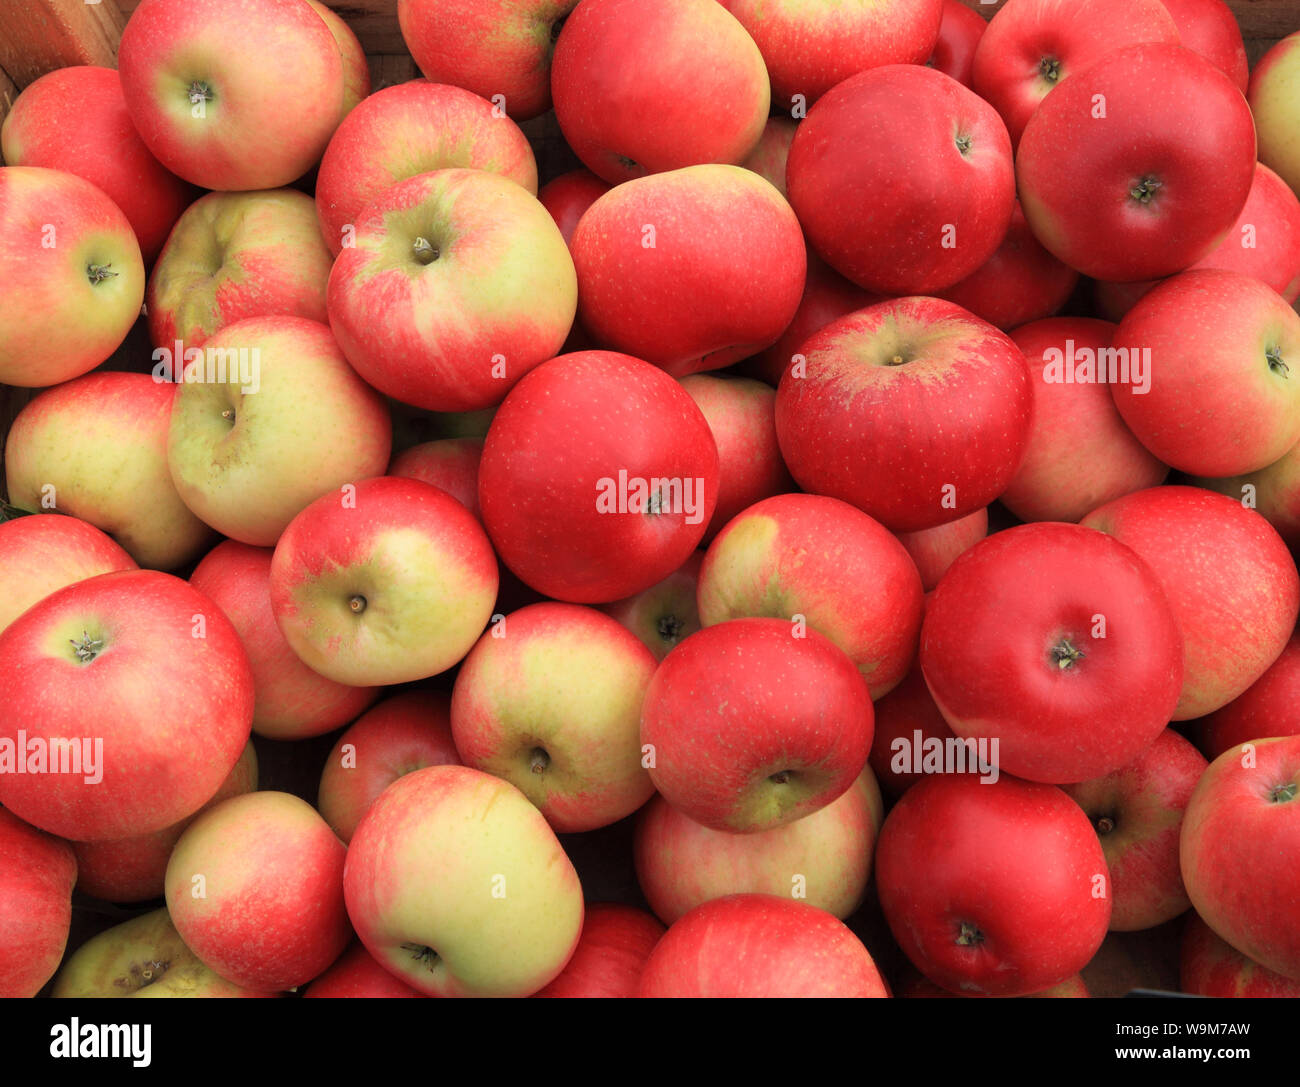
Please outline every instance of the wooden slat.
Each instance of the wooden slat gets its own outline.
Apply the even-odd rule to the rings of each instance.
[[[0,69],[20,88],[49,71],[69,65],[90,64],[115,67],[117,47],[125,20],[117,0],[100,0],[97,4],[82,0],[15,0],[0,4]]]
[[[418,78],[420,74],[410,54],[403,51],[399,54],[369,54],[367,58],[370,70],[372,83],[372,92],[390,86]]]
[[[0,70],[0,123],[2,123],[18,93],[18,89],[13,82],[4,72]]]

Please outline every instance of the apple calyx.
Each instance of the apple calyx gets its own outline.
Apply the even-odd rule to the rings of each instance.
[[[1272,345],[1266,349],[1265,356],[1270,370],[1274,373],[1284,378],[1289,377],[1289,368],[1282,358],[1280,346],[1276,345]]]
[[[972,144],[972,137],[967,133],[960,133],[954,138],[954,142],[960,154],[964,157],[968,157]]]
[[[1067,636],[1049,650],[1049,655],[1056,663],[1058,668],[1063,670],[1072,667],[1085,656],[1084,652],[1073,645]]]
[[[348,605],[353,614],[360,615],[366,610],[368,603],[367,599],[363,595],[355,594],[348,599]]]
[[[188,99],[191,105],[196,105],[202,102],[212,101],[214,97],[213,91],[209,84],[203,81],[196,80],[191,83],[187,93]]]
[[[1271,803],[1286,803],[1296,798],[1298,789],[1297,783],[1293,781],[1286,784],[1277,786],[1270,791],[1269,798]]]
[[[401,945],[401,949],[410,953],[414,961],[424,963],[431,972],[440,960],[436,951],[430,947],[415,943],[405,943]]]
[[[1061,62],[1059,58],[1044,55],[1040,60],[1038,67],[1040,76],[1047,82],[1054,85],[1059,82],[1061,75]]]
[[[88,663],[96,658],[104,644],[102,639],[91,638],[84,630],[81,639],[68,639],[74,648],[74,654],[79,662]]]
[[[170,967],[171,963],[166,960],[150,960],[142,964],[132,963],[126,975],[116,978],[114,984],[119,988],[137,991],[146,987],[161,979]]]
[[[237,420],[236,410],[232,407],[228,407],[221,412],[221,417],[229,421],[233,427]]]
[[[981,930],[971,922],[962,920],[956,940],[957,946],[968,947],[973,947],[981,945],[985,938]]]
[[[1150,205],[1163,183],[1157,177],[1146,175],[1135,182],[1130,191],[1130,197],[1135,201],[1144,205]]]
[[[544,749],[540,747],[534,747],[531,752],[529,763],[530,771],[535,774],[541,774],[550,766],[550,760],[548,752]]]
[[[615,156],[618,163],[625,169],[630,172],[638,170],[638,163],[633,159],[627,156],[620,154]]]
[[[676,615],[667,615],[660,618],[657,624],[657,631],[661,639],[673,646],[679,641],[684,624]]]
[[[103,264],[89,264],[86,269],[87,273],[87,277],[92,286],[111,278],[116,277],[119,273],[111,270],[111,263]]]
[[[412,248],[414,257],[417,263],[425,266],[438,260],[440,256],[440,249],[431,244],[426,238],[420,236],[415,239]]]
[[[771,775],[769,780],[776,784],[781,785],[788,784],[794,771],[788,770],[782,770]]]

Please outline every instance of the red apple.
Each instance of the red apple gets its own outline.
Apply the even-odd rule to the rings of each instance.
[[[988,535],[988,508],[984,507],[955,521],[913,532],[895,533],[914,562],[920,574],[924,591],[928,592],[936,587],[944,574],[958,556]]]
[[[973,84],[973,66],[975,53],[987,26],[986,19],[961,0],[943,0],[942,15],[938,37],[927,64],[970,88]]]
[[[694,550],[679,569],[670,574],[662,581],[631,597],[601,606],[601,610],[610,615],[633,633],[650,649],[656,660],[661,660],[678,644],[701,627],[697,601],[698,583],[704,552]]]
[[[940,757],[954,736],[929,691],[918,662],[896,687],[874,704],[875,727],[869,763],[885,795],[894,801],[928,772],[941,772],[946,769]],[[936,762],[927,772],[927,756]]]
[[[740,165],[764,178],[786,198],[786,169],[789,150],[797,129],[797,122],[783,115],[768,118],[758,143]]]
[[[896,996],[903,998],[980,998],[985,994],[973,993],[954,993],[942,988],[918,973],[914,973],[897,989]],[[1062,982],[1041,992],[1025,994],[1019,999],[1040,998],[1089,998],[1090,994],[1081,975],[1076,974]]]
[[[304,998],[422,998],[426,995],[405,984],[374,959],[362,944],[355,943],[327,969],[314,980],[302,994]]]
[[[624,905],[598,902],[587,907],[581,936],[572,957],[560,975],[533,996],[541,998],[635,998],[646,961],[665,932],[665,927],[645,911]]]
[[[1201,749],[1207,758],[1214,759],[1223,753],[1261,738],[1300,735],[1300,635],[1293,634],[1280,655],[1252,685],[1230,702],[1202,719],[1200,723]]]
[[[393,458],[387,474],[421,481],[438,487],[457,499],[477,518],[481,518],[478,496],[478,472],[483,450],[483,440],[475,438],[447,438],[424,443],[407,449]]]
[[[1196,995],[1221,998],[1300,998],[1300,982],[1276,973],[1246,957],[1218,936],[1193,911],[1186,919],[1180,951],[1180,991]]]
[[[71,894],[77,875],[77,863],[70,844],[32,827],[7,810],[0,808],[0,998],[33,998],[56,971],[63,956],[72,920]]]
[[[340,50],[343,66],[344,90],[341,116],[345,116],[371,93],[371,80],[368,61],[364,48],[350,26],[334,10],[318,0],[306,0],[312,9],[322,18]]]
[[[610,190],[611,186],[584,168],[580,168],[555,177],[538,191],[538,199],[552,216],[566,243],[570,245],[574,231],[582,216],[593,203]]]
[[[1211,479],[1195,476],[1188,481],[1198,487],[1216,491],[1239,502],[1246,508],[1256,510],[1269,522],[1291,549],[1300,549],[1300,442],[1279,460],[1260,470],[1239,476]]]
[[[1224,0],[1160,0],[1173,19],[1178,31],[1180,44],[1200,54],[1231,78],[1244,95],[1248,88],[1248,58],[1237,16]]]

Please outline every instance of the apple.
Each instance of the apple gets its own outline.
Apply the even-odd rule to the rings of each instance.
[[[1300,191],[1300,142],[1296,134],[1297,110],[1295,89],[1300,69],[1300,30],[1275,43],[1257,63],[1250,77],[1248,89],[1248,102],[1256,125],[1260,161],[1278,173],[1293,191]]]
[[[898,540],[875,520],[839,499],[809,494],[783,494],[757,502],[731,520],[708,549],[700,573],[698,592],[699,615],[704,627],[747,616],[765,616],[803,623],[827,637],[854,662],[876,700],[895,686],[907,672],[915,653],[921,623],[923,588],[914,563]]]
[[[928,295],[958,283],[990,259],[1007,233],[1015,202],[1015,180],[1008,134],[993,108],[951,77],[918,65],[885,65],[848,78],[819,99],[799,126],[786,164],[789,198],[811,246],[829,265],[861,287],[890,295]]]
[[[577,946],[583,923],[583,897],[577,874],[543,815],[512,784],[468,767],[432,765],[405,775],[388,787],[365,814],[349,845],[344,881],[348,913],[364,945],[386,969],[421,992],[433,996],[528,996],[559,976]]]
[[[1160,0],[1173,18],[1178,30],[1180,44],[1200,54],[1229,76],[1243,94],[1247,93],[1249,77],[1247,53],[1236,15],[1224,0]]]
[[[174,373],[183,369],[184,349],[197,347],[226,326],[253,317],[288,315],[326,323],[326,287],[333,258],[322,240],[313,200],[295,189],[243,193],[210,193],[197,200],[180,217],[150,275],[146,297],[150,336],[155,347],[170,352]]]
[[[781,108],[814,103],[834,86],[864,70],[892,64],[923,64],[935,47],[943,17],[943,0],[854,0],[848,3],[830,0],[720,0],[757,42],[770,77],[772,96]]]
[[[958,556],[988,535],[988,508],[984,507],[954,521],[913,532],[901,532],[895,534],[915,564],[921,577],[923,591],[928,592],[936,587],[944,574]]]
[[[875,727],[869,764],[885,796],[894,801],[929,772],[942,772],[945,768],[939,760],[931,771],[926,768],[926,758],[937,759],[955,737],[930,693],[918,662],[894,689],[874,703]],[[985,774],[990,778],[996,771],[996,759],[988,758]],[[973,772],[979,772],[978,745],[974,753]]]
[[[462,763],[452,735],[450,698],[446,693],[415,689],[392,694],[362,715],[339,737],[326,760],[319,787],[318,810],[341,840],[349,843],[366,811],[385,789],[403,775],[427,766]]]
[[[1006,123],[1014,145],[1019,142],[1027,124],[1043,99],[1070,76],[1083,72],[1118,48],[1145,42],[1178,43],[1179,34],[1173,18],[1161,0],[1078,0],[1066,5],[1054,0],[1011,0],[995,13],[974,55],[972,73],[974,90],[996,109]]]
[[[1080,523],[1109,534],[1136,551],[1155,574],[1167,596],[1181,630],[1185,659],[1181,693],[1171,719],[1185,720],[1209,714],[1233,700],[1259,679],[1285,648],[1300,612],[1300,581],[1294,561],[1279,536],[1259,514],[1226,497],[1195,488],[1165,486],[1137,492],[1100,506]]]
[[[303,993],[304,998],[422,998],[426,995],[419,992],[404,983],[387,970],[359,943],[355,943],[326,970],[309,984]]]
[[[185,944],[173,924],[166,908],[160,908],[110,927],[92,937],[67,958],[57,976],[51,997],[76,999],[118,997],[269,998],[277,993],[248,990],[223,978],[210,969]]]
[[[886,819],[877,843],[875,872],[881,905],[890,930],[910,961],[930,980],[961,995],[1019,996],[1042,991],[1068,979],[1090,961],[1106,935],[1112,904],[1105,854],[1085,813],[1059,789],[1006,776],[988,785],[969,775],[929,776],[904,794]]]
[[[697,602],[699,575],[704,553],[695,550],[681,567],[656,584],[631,597],[601,606],[601,610],[610,615],[634,634],[650,649],[656,660],[661,660],[678,644],[701,627]]]
[[[186,363],[184,378],[173,403],[167,445],[168,466],[178,494],[194,513],[225,536],[253,546],[273,546],[292,519],[312,501],[358,479],[381,475],[388,466],[393,439],[386,402],[355,373],[326,325],[296,316],[255,317],[228,326],[206,341],[204,359]]]
[[[54,834],[86,841],[130,837],[158,831],[195,812],[214,794],[237,761],[249,737],[253,706],[252,673],[236,631],[214,603],[180,579],[152,570],[110,572],[60,589],[29,609],[0,635],[0,802],[20,818]]]
[[[102,191],[125,215],[135,234],[145,264],[151,263],[157,256],[173,225],[196,193],[157,161],[138,136],[124,102],[119,74],[115,69],[89,65],[75,65],[50,71],[28,84],[13,102],[0,130],[0,151],[8,166],[45,167],[78,175]]]
[[[446,492],[416,480],[380,477],[345,485],[338,494],[326,494],[299,512],[279,539],[272,561],[270,580],[271,605],[282,634],[303,662],[326,678],[352,686],[374,686],[409,682],[441,673],[459,661],[471,648],[490,618],[498,587],[497,563],[488,539],[474,516]]]
[[[1255,168],[1254,126],[1247,103],[1229,78],[1197,54],[1176,44],[1141,44],[1106,52],[1079,80],[1066,79],[1036,110],[1025,129],[1015,162],[1018,192],[1028,223],[1040,243],[1060,260],[1091,278],[1118,281],[1149,280],[1182,271],[1212,251],[1230,230],[1247,201]],[[1111,41],[1111,24],[1089,21],[1094,32]],[[1195,139],[1187,138],[1187,117],[1199,118]],[[983,51],[992,34],[992,27],[980,46]],[[1076,5],[1080,14],[1092,5]]]
[[[426,172],[452,168],[482,169],[513,180],[533,195],[538,191],[537,167],[532,149],[522,131],[489,102],[462,87],[414,80],[382,89],[369,97],[337,128],[322,158],[315,188],[321,235],[333,255],[354,244],[363,211],[394,184]]]
[[[8,286],[0,297],[0,383],[28,387],[55,385],[84,374],[106,360],[121,344],[137,318],[144,292],[144,272],[139,245],[128,218],[99,188],[75,174],[36,166],[0,166],[0,276]]]
[[[1192,477],[1187,481],[1198,487],[1218,492],[1240,502],[1246,508],[1256,510],[1267,520],[1291,549],[1300,549],[1300,442],[1278,460],[1257,471],[1238,476],[1215,479]]]
[[[984,994],[972,993],[955,993],[944,989],[917,973],[912,973],[903,984],[898,987],[896,995],[902,998],[979,998]],[[1025,994],[1019,999],[1040,998],[1089,998],[1090,994],[1081,975],[1076,974],[1062,982],[1041,992]]]
[[[579,312],[584,328],[603,346],[653,362],[675,376],[725,367],[771,345],[795,316],[805,283],[805,244],[795,212],[775,188],[752,171],[736,166],[709,164],[660,173],[621,184],[595,201],[577,224],[571,244],[578,282]],[[736,276],[736,252],[746,253],[746,276]]]
[[[478,473],[484,442],[477,438],[449,438],[436,440],[411,447],[394,457],[388,469],[388,475],[419,480],[444,490],[459,501],[477,518],[482,518],[478,497]]]
[[[342,952],[351,938],[343,896],[344,847],[317,812],[299,798],[283,792],[263,791],[229,799],[204,812],[187,827],[173,850],[166,872],[167,909],[182,939],[207,967],[237,985],[261,991],[290,990],[319,976]]]
[[[1246,957],[1221,938],[1193,912],[1186,918],[1180,950],[1180,991],[1207,997],[1230,998],[1300,998],[1300,982],[1274,972]]]
[[[927,64],[970,88],[973,84],[973,66],[975,53],[987,27],[986,19],[961,0],[943,0],[942,13],[938,36]]]
[[[379,696],[376,688],[348,686],[331,681],[305,665],[286,641],[277,624],[269,597],[273,551],[226,539],[197,563],[189,583],[216,603],[232,622],[248,655],[253,675],[254,701],[252,732],[271,739],[292,740],[325,734],[355,719]]]
[[[1256,739],[1300,735],[1300,635],[1293,634],[1279,656],[1253,684],[1229,703],[1200,720],[1200,747],[1207,758],[1214,759],[1226,751],[1240,748]]]
[[[1111,880],[1112,913],[1109,927],[1113,931],[1133,931],[1152,928],[1182,914],[1190,905],[1179,870],[1179,836],[1185,809],[1207,762],[1192,743],[1167,728],[1137,758],[1124,767],[1096,779],[1061,787],[1085,812],[1095,828],[1104,851]]]
[[[77,878],[77,862],[70,844],[29,825],[10,812],[0,807],[0,998],[33,998],[56,971],[64,953],[72,920],[72,890]]]
[[[708,374],[692,374],[682,379],[681,384],[700,409],[709,425],[718,450],[720,465],[718,501],[703,538],[705,544],[709,543],[733,517],[762,499],[795,491],[795,484],[782,460],[775,428],[775,389],[761,382],[741,377],[725,377]]]
[[[587,907],[581,936],[572,957],[561,974],[533,996],[540,998],[630,998],[636,996],[644,965],[666,929],[651,915],[643,910],[615,903],[596,903]]]
[[[999,499],[1004,506],[1023,521],[1078,521],[1095,508],[1120,496],[1163,483],[1170,470],[1131,433],[1115,404],[1120,394],[1109,378],[1135,380],[1151,389],[1159,376],[1152,362],[1143,363],[1140,344],[1116,340],[1116,325],[1088,318],[1066,317],[1035,321],[1014,330],[1010,335],[1023,354],[1034,393],[1032,419],[1024,458]]]
[[[829,324],[800,347],[799,356],[780,381],[776,404],[776,424],[781,453],[802,489],[847,501],[896,532],[912,532],[957,520],[987,506],[1006,488],[1023,455],[1031,420],[1033,390],[1020,349],[1006,335],[950,302],[920,297],[888,301],[848,315]]]
[[[213,534],[189,509],[176,491],[167,466],[167,435],[176,386],[142,374],[99,371],[45,390],[28,403],[13,421],[6,442],[4,460],[9,501],[21,510],[68,513],[108,533],[139,565],[171,570],[197,557]]]
[[[511,118],[523,120],[545,113],[551,106],[551,62],[556,40],[565,21],[579,0],[398,0],[397,12],[402,38],[422,73],[433,83],[453,84],[498,102]]]
[[[491,421],[479,470],[479,496],[483,521],[500,558],[528,586],[549,597],[573,603],[607,603],[635,595],[678,569],[699,543],[715,508],[719,485],[719,461],[715,442],[704,416],[680,384],[647,362],[613,352],[591,351],[559,356],[522,378]]]
[[[555,223],[534,196],[514,182],[481,169],[444,169],[411,177],[385,190],[357,218],[356,246],[342,249],[330,275],[328,293],[329,322],[345,355],[362,377],[381,392],[418,407],[447,412],[477,410],[497,405],[519,378],[560,350],[574,320],[577,287],[572,258]]]
[[[1123,542],[1091,528],[1062,523],[1036,523],[1012,528],[989,537],[960,556],[929,598],[921,634],[920,661],[928,688],[950,728],[961,739],[999,741],[994,760],[1005,773],[1045,783],[1081,782],[1108,774],[1132,761],[1155,740],[1173,715],[1183,682],[1182,644],[1173,592],[1167,596],[1157,572]]]
[[[118,49],[118,67],[127,108],[143,142],[162,164],[178,176],[201,187],[225,191],[267,189],[287,185],[308,171],[319,159],[344,112],[345,76],[341,50],[325,21],[302,0],[249,0],[233,6],[224,0],[142,0],[129,17]]]
[[[765,894],[740,894],[712,900],[695,908],[670,927],[646,962],[638,991],[640,997],[663,998],[847,997],[884,998],[891,994],[867,949],[839,919],[809,904]]]
[[[308,4],[324,21],[341,53],[344,83],[342,111],[341,116],[345,117],[357,105],[370,94],[371,81],[368,61],[363,46],[349,25],[327,5],[316,0],[307,0]]]
[[[1018,200],[1007,233],[989,260],[961,281],[937,293],[941,297],[960,306],[993,325],[1008,332],[1026,323],[1048,317],[1058,312],[1071,297],[1079,280],[1078,273],[1060,262],[1042,247],[1033,236]]]
[[[1152,454],[1178,470],[1195,475],[1227,478],[1273,465],[1300,441],[1300,371],[1292,375],[1292,367],[1300,363],[1300,317],[1280,294],[1251,276],[1218,269],[1201,269],[1174,276],[1145,295],[1126,315],[1115,334],[1115,344],[1146,356],[1147,380],[1139,384],[1131,374],[1111,385],[1115,404],[1128,427]]]
[[[231,797],[256,791],[258,783],[258,763],[254,746],[250,739],[235,765],[215,793],[196,813],[171,826],[147,835],[114,840],[72,843],[77,863],[76,888],[82,893],[114,903],[135,903],[163,897],[165,892],[165,872],[172,850],[186,828],[198,814]]]
[[[511,782],[540,810],[557,833],[583,832],[612,824],[640,808],[655,791],[644,766],[639,736],[641,707],[657,662],[650,650],[616,620],[592,608],[547,601],[526,607],[497,621],[465,658],[456,679],[450,708],[453,740],[465,764]]]
[[[870,768],[865,768],[846,793],[811,815],[772,829],[749,834],[735,834],[702,826],[656,795],[638,816],[634,851],[638,883],[657,916],[669,926],[701,903],[735,893],[763,893],[800,899],[839,918],[848,918],[863,901],[871,868],[872,849],[883,818],[882,796]]]
[[[547,182],[537,193],[538,199],[552,216],[566,243],[571,246],[571,240],[575,229],[582,216],[593,203],[610,190],[611,186],[585,168],[580,168],[560,175]]]
[[[849,657],[814,629],[773,618],[743,618],[708,626],[687,638],[661,662],[647,689],[641,717],[641,744],[654,786],[668,802],[696,822],[715,830],[749,834],[790,823],[825,807],[849,789],[866,764],[872,738],[873,716],[867,685]]]
[[[1300,806],[1290,807],[1300,792],[1300,737],[1263,738],[1241,749],[1227,751],[1214,760],[1202,776],[1186,808],[1181,835],[1180,856],[1183,881],[1195,911],[1217,935],[1243,955],[1293,981],[1300,981],[1300,929],[1292,917],[1300,891],[1297,871],[1290,859],[1300,847]]]
[[[0,602],[0,633],[26,610],[55,591],[98,574],[138,568],[128,553],[103,532],[86,522],[70,516],[20,516],[0,523],[0,580],[6,587],[6,594]]]
[[[789,151],[797,128],[797,122],[783,115],[768,118],[759,140],[750,153],[740,164],[744,168],[756,173],[779,191],[783,198],[787,198],[786,181],[786,169]]]

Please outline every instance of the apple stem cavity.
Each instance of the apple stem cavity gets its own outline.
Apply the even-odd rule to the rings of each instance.
[[[1153,176],[1147,175],[1138,180],[1130,190],[1130,197],[1142,205],[1150,205],[1162,185],[1161,181]]]
[[[116,277],[119,273],[111,270],[111,264],[91,264],[87,266],[87,278],[92,286],[96,285],[111,278]]]
[[[972,947],[981,945],[985,938],[981,930],[970,922],[962,920],[956,942],[959,946]]]
[[[543,748],[537,747],[532,750],[529,764],[531,772],[535,774],[541,774],[549,767],[550,763],[549,755]]]
[[[1061,642],[1051,648],[1050,653],[1051,658],[1056,662],[1058,668],[1063,670],[1072,667],[1085,656],[1083,651],[1073,646],[1068,638],[1063,638]]]
[[[1281,356],[1281,351],[1279,346],[1275,345],[1269,347],[1266,351],[1266,359],[1269,367],[1272,372],[1284,378],[1289,377],[1289,368],[1283,360]]]
[[[1275,787],[1270,794],[1270,801],[1273,803],[1285,803],[1295,799],[1297,792],[1297,782],[1293,782]]]
[[[416,262],[422,265],[428,265],[438,260],[440,256],[440,250],[431,244],[428,240],[421,236],[416,238],[412,248]]]
[[[104,643],[102,639],[91,638],[84,630],[81,639],[68,639],[74,648],[74,654],[79,662],[88,663],[96,658]]]

